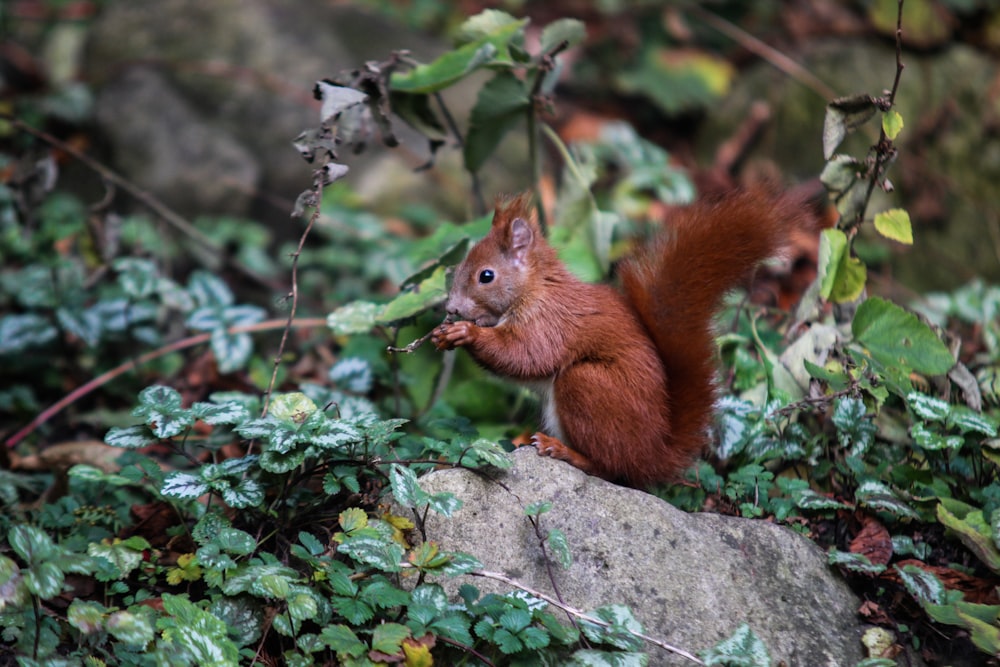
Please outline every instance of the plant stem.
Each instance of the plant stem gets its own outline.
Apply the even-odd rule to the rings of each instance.
[[[30,423],[8,438],[5,443],[8,448],[13,447],[62,410],[96,389],[139,366],[171,353],[186,349],[210,341],[211,332],[188,337],[142,355],[101,374],[71,392],[35,417]],[[273,330],[288,326],[287,320],[269,320],[250,325],[233,326],[226,331],[231,334],[244,333],[254,333]],[[305,318],[293,322],[294,326],[302,328],[318,328],[326,325],[326,320],[322,318]]]

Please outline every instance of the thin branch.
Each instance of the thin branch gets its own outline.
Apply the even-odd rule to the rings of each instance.
[[[818,94],[825,100],[833,99],[838,96],[832,88],[804,67],[790,58],[734,24],[701,7],[696,3],[684,4],[684,9],[695,15],[702,21],[768,62],[776,68]]]
[[[296,314],[298,302],[298,263],[307,238],[310,232],[320,215],[324,178],[324,170],[328,161],[327,159],[314,175],[314,195],[313,210],[308,220],[306,227],[301,235],[296,250],[292,253],[290,307],[286,326],[283,331],[279,346],[274,359],[271,377],[263,399],[261,417],[266,416],[270,400],[276,380],[291,326]]]
[[[880,124],[879,140],[875,147],[875,157],[864,199],[853,226],[859,226],[862,222],[875,187],[882,179],[883,172],[888,162],[896,152],[893,142],[887,137],[884,126]],[[902,21],[904,0],[898,0],[897,11],[897,21],[895,38],[896,42],[896,71],[892,88],[889,93],[886,107],[883,112],[892,108],[899,85],[902,72],[905,67],[902,61]]]
[[[8,448],[13,447],[62,410],[96,389],[139,366],[171,353],[209,342],[211,336],[210,332],[188,337],[139,356],[108,371],[85,383],[39,414],[27,425],[8,438],[5,443]],[[287,320],[270,320],[254,324],[235,326],[227,329],[227,333],[233,334],[244,333],[255,333],[274,330],[288,326]],[[305,318],[294,322],[295,327],[310,328],[327,326],[324,318]]]
[[[469,575],[495,580],[520,589],[570,614],[583,621],[607,628],[612,626],[611,624],[570,606],[560,602],[551,596],[527,586],[513,579],[502,573],[477,570],[469,572]],[[675,647],[661,640],[623,628],[628,633],[647,642],[677,655],[699,665],[705,665],[705,663],[691,653]]]
[[[170,225],[193,241],[190,246],[193,252],[201,256],[203,263],[210,266],[220,257],[224,258],[225,264],[262,286],[272,289],[276,286],[269,280],[232,257],[228,257],[221,246],[195,227],[192,223],[152,195],[146,192],[107,166],[47,132],[35,128],[9,113],[0,111],[0,118],[11,123],[14,128],[31,135],[68,154],[96,173],[107,183],[113,184],[130,195]]]

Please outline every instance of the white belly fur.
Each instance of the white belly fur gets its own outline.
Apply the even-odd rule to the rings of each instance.
[[[554,395],[554,381],[531,382],[525,384],[537,393],[541,401],[541,432],[565,442],[563,431],[559,420],[557,407]]]

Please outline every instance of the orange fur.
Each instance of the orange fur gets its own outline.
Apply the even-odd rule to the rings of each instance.
[[[674,480],[705,447],[714,400],[714,339],[710,326],[722,295],[748,277],[756,265],[777,250],[795,229],[804,226],[803,206],[789,198],[761,189],[734,192],[714,202],[701,203],[679,210],[664,234],[621,265],[622,291],[581,282],[568,271],[542,236],[524,196],[498,203],[491,230],[456,270],[447,310],[465,321],[442,324],[432,337],[441,350],[464,346],[480,364],[500,375],[537,388],[543,399],[542,432],[532,438],[540,453],[565,460],[587,472],[636,487]]]

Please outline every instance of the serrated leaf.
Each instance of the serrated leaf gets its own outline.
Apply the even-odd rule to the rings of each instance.
[[[338,522],[344,532],[349,533],[368,526],[368,518],[367,514],[362,508],[349,508],[341,512],[338,517]]]
[[[347,391],[358,394],[365,394],[371,390],[373,381],[373,373],[371,363],[360,357],[343,357],[332,366],[328,374],[330,382]]]
[[[244,531],[230,527],[222,527],[212,541],[215,544],[223,551],[231,554],[242,555],[248,555],[254,552],[256,548],[256,542],[252,535]]]
[[[199,307],[209,307],[230,306],[233,302],[233,294],[226,282],[212,272],[201,270],[196,270],[190,275],[187,290],[194,298]]]
[[[194,663],[204,667],[230,667],[239,663],[239,650],[228,637],[226,625],[213,615],[201,609],[183,597],[164,593],[161,598],[165,612],[175,620],[169,632],[169,641],[183,647],[192,657]]]
[[[558,529],[551,529],[548,534],[547,539],[547,543],[556,559],[563,569],[569,569],[573,561],[568,541],[564,532]]]
[[[320,631],[319,636],[320,641],[329,647],[340,656],[359,657],[368,651],[367,645],[360,640],[350,627],[343,625],[333,625],[327,627]]]
[[[248,361],[253,350],[253,338],[247,333],[231,333],[223,328],[216,328],[211,332],[210,341],[210,346],[220,372],[225,373],[231,373],[244,367]]]
[[[107,610],[104,606],[97,602],[74,598],[67,609],[67,620],[70,625],[84,634],[92,634],[103,630],[105,626],[105,617]]]
[[[470,448],[481,460],[490,465],[503,469],[508,469],[512,467],[513,461],[508,453],[498,444],[491,440],[483,438],[478,438],[470,444]]]
[[[265,471],[277,474],[285,474],[298,467],[304,463],[306,456],[306,452],[302,450],[296,450],[286,453],[270,450],[264,452],[260,458],[260,466]]]
[[[885,366],[908,368],[930,375],[941,375],[947,373],[956,362],[947,347],[933,331],[913,314],[894,304],[878,297],[870,297],[858,307],[852,322],[852,332],[856,340],[863,345],[875,359]]]
[[[107,631],[120,642],[137,647],[145,647],[155,639],[155,627],[151,608],[138,607],[137,611],[127,610],[116,611],[108,617],[106,625]]]
[[[403,548],[394,542],[378,538],[363,536],[349,538],[337,547],[338,552],[346,554],[358,562],[373,566],[385,572],[397,572],[401,570],[401,564],[404,554]]]
[[[874,219],[874,224],[877,231],[883,236],[892,240],[908,245],[912,245],[913,241],[911,221],[908,212],[903,209],[896,208],[881,212],[876,215]]]
[[[144,561],[143,550],[131,548],[122,543],[111,544],[95,543],[89,543],[87,552],[89,556],[105,558],[117,568],[119,574],[117,578],[124,579]]]
[[[196,402],[191,407],[191,411],[194,417],[201,420],[210,425],[229,425],[238,424],[249,419],[250,414],[244,405],[236,402],[226,402],[221,404],[205,402]]]
[[[737,664],[748,667],[770,667],[771,663],[770,655],[764,642],[754,633],[748,624],[744,623],[728,638],[720,642],[710,649],[698,653],[707,665],[724,665]]]
[[[428,503],[429,495],[420,488],[415,472],[411,468],[392,463],[389,478],[393,495],[401,506],[418,508]]]
[[[890,109],[882,114],[882,128],[889,140],[895,140],[899,133],[904,128],[904,122],[902,116],[894,109]]]
[[[829,103],[824,120],[823,141],[824,159],[829,160],[848,133],[868,121],[878,110],[873,97],[865,94],[839,98]]]
[[[411,631],[407,626],[396,623],[382,623],[375,627],[372,637],[372,649],[390,655],[395,655],[400,652],[403,641],[411,636]]]

